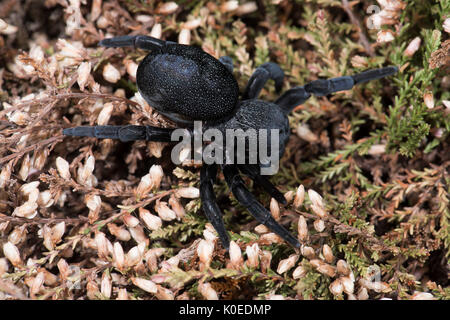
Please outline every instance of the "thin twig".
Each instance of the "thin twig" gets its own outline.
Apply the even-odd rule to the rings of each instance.
[[[356,26],[358,34],[359,34],[359,40],[361,44],[362,44],[369,56],[374,57],[375,55],[373,49],[370,44],[362,29],[359,19],[356,17],[351,8],[347,0],[342,0],[342,4],[343,8],[346,12],[350,19],[352,24]]]

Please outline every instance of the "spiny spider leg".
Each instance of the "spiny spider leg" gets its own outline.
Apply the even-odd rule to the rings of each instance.
[[[200,192],[203,209],[208,220],[213,226],[218,233],[219,237],[224,248],[227,250],[229,249],[229,238],[226,230],[224,224],[222,217],[222,213],[217,203],[213,188],[217,173],[217,165],[215,164],[211,165],[203,164],[200,174]]]
[[[351,89],[354,85],[372,80],[378,79],[392,75],[398,72],[398,68],[393,66],[383,68],[370,70],[351,76],[345,76],[328,79],[321,79],[313,81],[303,86],[295,87],[287,91],[279,98],[275,101],[287,115],[293,108],[305,102],[311,95],[322,96],[336,92]]]
[[[283,194],[264,176],[260,175],[260,169],[259,165],[247,164],[238,165],[239,170],[244,174],[251,178],[255,183],[261,186],[267,193],[281,204],[286,205],[287,202]]]
[[[71,128],[67,128],[63,130],[63,134],[67,136],[95,137],[105,139],[118,139],[125,142],[130,141],[142,140],[164,142],[170,142],[173,129],[148,126],[129,125],[121,126],[105,125],[107,126],[82,126]]]
[[[282,69],[275,63],[271,62],[267,62],[259,66],[252,75],[249,80],[245,90],[242,98],[243,100],[250,99],[256,99],[267,81],[272,78],[275,82],[275,88],[277,93],[281,92],[284,77],[284,73]]]
[[[273,218],[271,214],[262,204],[258,202],[254,195],[246,188],[244,182],[240,176],[236,166],[234,165],[223,165],[222,170],[226,180],[227,184],[238,201],[247,208],[257,221],[266,226],[282,238],[293,246],[298,248],[300,245],[299,241],[294,237],[282,226]]]
[[[133,47],[148,50],[159,50],[164,47],[167,42],[159,39],[148,36],[138,35],[134,36],[130,36],[119,36],[111,38],[101,40],[98,44],[99,46],[110,47]]]
[[[219,58],[219,60],[220,62],[225,65],[230,72],[233,73],[233,63],[232,59],[228,56],[223,56]]]

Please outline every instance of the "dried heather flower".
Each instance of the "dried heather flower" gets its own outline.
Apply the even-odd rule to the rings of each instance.
[[[27,231],[26,227],[27,227],[25,223],[24,225],[15,227],[13,231],[9,234],[8,239],[9,242],[15,245],[17,245],[26,240]]]
[[[344,289],[344,288],[340,280],[341,279],[337,279],[331,283],[329,287],[330,291],[333,295],[337,296],[341,295]]]
[[[260,240],[266,242],[270,244],[277,243],[283,243],[284,240],[281,237],[276,234],[272,232],[264,234],[260,237]]]
[[[191,33],[189,29],[182,28],[179,34],[178,41],[179,44],[188,45],[190,44],[191,37]]]
[[[260,255],[260,259],[261,271],[264,273],[266,273],[268,269],[270,269],[271,268],[272,254],[270,251],[266,250],[261,250]]]
[[[33,280],[32,283],[30,290],[30,296],[34,297],[35,295],[39,293],[39,292],[42,288],[44,283],[45,276],[44,272],[39,272]]]
[[[311,259],[315,257],[315,253],[313,248],[311,247],[302,245],[301,247],[301,251],[302,255],[309,259]]]
[[[286,259],[281,260],[278,266],[277,271],[278,274],[282,274],[288,271],[294,266],[297,261],[299,257],[298,255],[294,254],[292,255],[291,255]]]
[[[319,139],[317,135],[315,134],[310,130],[308,125],[306,124],[299,123],[296,130],[297,134],[298,137],[302,139],[311,143],[315,143],[319,141]]]
[[[206,283],[202,282],[198,284],[198,290],[206,300],[218,300],[218,297],[217,293],[212,287],[210,283]]]
[[[11,35],[17,32],[19,27],[8,24],[3,20],[0,21],[2,21],[2,25],[0,28],[0,34],[9,35]],[[6,27],[5,25],[6,23]]]
[[[27,155],[23,158],[21,167],[18,173],[19,177],[23,180],[26,180],[30,172],[31,167],[31,163],[30,159],[29,154],[25,154]]]
[[[89,62],[82,62],[79,66],[77,70],[77,82],[81,90],[83,91],[86,85],[87,85],[91,70],[91,63]]]
[[[235,13],[238,15],[242,15],[249,14],[258,10],[258,6],[257,6],[256,2],[250,1],[252,2],[247,2],[241,5],[239,5]]]
[[[119,242],[115,242],[113,248],[113,257],[116,268],[120,270],[123,270],[125,266],[125,255],[122,247],[120,243]]]
[[[99,257],[104,258],[108,257],[109,253],[108,245],[107,241],[105,234],[101,232],[97,232],[94,238],[96,244]]]
[[[130,228],[129,227],[129,231],[133,239],[138,243],[144,242],[147,243],[148,241],[148,240],[143,229],[139,224],[138,226]]]
[[[118,291],[117,300],[128,300],[128,296],[126,288],[120,288]]]
[[[251,246],[247,246],[246,248],[247,260],[247,266],[251,268],[257,268],[259,264],[259,255],[260,251],[259,247],[257,243],[255,243]]]
[[[243,260],[242,253],[240,248],[236,243],[235,241],[230,241],[230,246],[229,250],[230,260],[231,265],[236,269],[238,269],[242,266],[243,262]]]
[[[140,223],[139,219],[138,219],[132,215],[128,213],[124,213],[122,216],[122,218],[125,224],[129,227],[136,227]]]
[[[194,187],[188,187],[184,188],[181,188],[176,190],[176,193],[178,197],[185,198],[193,198],[191,199],[198,198],[199,196],[199,189]]]
[[[0,32],[6,29],[8,25],[3,19],[0,19]]]
[[[92,211],[99,211],[101,207],[102,202],[100,196],[92,194],[88,194],[87,196],[86,194],[85,200],[86,206]]]
[[[165,221],[170,221],[176,219],[177,216],[176,216],[175,212],[168,207],[166,202],[158,201],[157,201],[155,205],[155,210],[160,218]]]
[[[181,203],[180,202],[174,195],[175,194],[171,194],[171,195],[168,202],[172,210],[176,213],[178,220],[182,219],[185,215],[185,210]]]
[[[349,277],[341,277],[340,280],[343,286],[344,291],[348,294],[353,294],[354,290],[354,281]]]
[[[341,275],[348,276],[350,274],[350,270],[346,261],[341,259],[337,261],[337,269],[338,273],[343,274]]]
[[[306,274],[307,272],[303,266],[298,266],[293,272],[293,279],[298,279],[303,278]]]
[[[97,299],[99,292],[98,286],[96,282],[92,280],[90,280],[87,282],[86,289],[86,294],[89,299],[93,300]]]
[[[129,241],[131,238],[131,236],[129,232],[122,226],[120,226],[120,227],[113,223],[109,223],[107,226],[110,233],[115,236],[118,240],[125,241]]]
[[[168,15],[174,13],[178,8],[178,7],[177,3],[172,1],[173,2],[167,2],[163,4],[158,8],[157,13],[165,15]]]
[[[416,37],[411,41],[405,50],[404,53],[405,56],[412,57],[417,51],[420,47],[421,42],[421,38],[420,37]]]
[[[228,1],[224,3],[223,3],[220,8],[221,12],[225,13],[226,12],[230,12],[236,10],[239,6],[239,2],[237,1]]]
[[[157,216],[150,213],[150,211],[143,208],[139,208],[139,214],[140,218],[144,221],[145,225],[151,230],[157,230],[162,227],[162,222],[161,218]]]
[[[369,148],[368,153],[369,154],[373,156],[375,156],[385,154],[386,150],[386,145],[384,144],[374,144]]]
[[[435,300],[434,296],[430,293],[426,292],[420,292],[416,291],[411,297],[411,300]]]
[[[316,231],[320,233],[321,232],[325,230],[325,224],[323,220],[319,219],[317,220],[315,220],[313,224]]]
[[[270,211],[272,215],[275,220],[279,220],[280,218],[280,208],[278,202],[273,198],[271,198],[270,205]]]
[[[298,237],[300,241],[306,241],[308,237],[308,229],[306,219],[302,216],[300,216],[298,222]]]
[[[150,177],[152,181],[153,187],[153,188],[158,189],[160,185],[161,181],[164,176],[164,173],[161,166],[159,165],[152,165],[149,171]]]
[[[218,233],[214,230],[209,229],[211,228],[205,228],[204,232],[203,230],[203,235],[205,239],[206,240],[213,243],[218,239],[217,234]],[[207,224],[207,226],[210,226],[210,224]]]
[[[35,202],[29,202],[29,201],[24,203],[24,204],[20,206],[15,208],[12,215],[20,217],[29,219],[33,219],[37,214],[37,203]]]
[[[444,21],[443,26],[444,31],[450,34],[450,18],[448,18]]]
[[[316,268],[317,271],[330,277],[334,277],[336,273],[336,268],[318,259],[313,259],[309,261],[313,267]]]
[[[392,32],[388,30],[382,30],[377,33],[377,42],[380,43],[385,43],[393,41],[395,39]]]
[[[287,203],[293,202],[292,201],[293,199],[295,194],[294,191],[289,191],[284,194],[284,198],[286,199]]]
[[[116,83],[121,77],[119,70],[112,65],[113,64],[107,63],[103,69],[103,73],[102,74],[104,79],[109,82],[112,83]]]
[[[92,155],[87,158],[84,166],[80,166],[78,169],[77,174],[78,182],[81,184],[85,184],[89,186],[93,185],[92,181],[93,173],[95,166],[95,159]]]
[[[135,285],[145,291],[151,293],[156,293],[157,291],[157,287],[155,283],[153,281],[141,278],[132,277],[131,279],[134,285]]]
[[[197,248],[197,255],[198,255],[201,262],[207,267],[208,267],[212,259],[212,255],[214,250],[214,243],[206,240],[201,240]]]
[[[58,262],[57,265],[61,279],[65,280],[69,279],[68,278],[71,274],[71,270],[68,264],[65,260],[61,258]]]
[[[332,252],[332,250],[329,245],[325,244],[324,243],[322,250],[323,255],[325,259],[328,263],[332,263],[334,260],[334,256]]]
[[[324,205],[323,198],[315,191],[309,188],[308,193],[309,198],[313,205],[315,205],[322,208],[326,207]]]
[[[111,279],[108,272],[106,271],[102,273],[101,288],[101,293],[105,298],[109,299],[111,296],[112,288],[112,284]]]
[[[130,249],[126,255],[126,264],[129,268],[130,267],[137,265],[140,261],[141,262],[143,255],[144,251],[143,253],[142,243],[143,244],[145,249],[145,243],[143,242],[141,242],[141,244]]]
[[[156,23],[152,28],[151,33],[150,31],[150,36],[156,38],[160,39],[162,34],[162,27],[160,23]]]
[[[9,164],[3,167],[0,173],[0,189],[5,187],[8,181],[10,181],[11,171],[11,165]]]
[[[70,180],[71,177],[69,169],[69,164],[66,160],[61,157],[57,157],[56,162],[57,171],[61,177],[67,180]]]
[[[434,98],[432,93],[430,92],[426,92],[424,95],[424,102],[428,109],[433,109],[434,107]]]
[[[270,232],[270,230],[265,226],[261,224],[259,225],[258,225],[254,228],[255,232],[259,233],[257,234],[262,234]]]
[[[186,29],[191,30],[195,29],[201,25],[201,20],[200,18],[196,18],[188,21],[184,23],[183,24],[183,28]]]
[[[3,244],[3,251],[4,255],[13,265],[17,267],[23,264],[22,260],[21,260],[19,251],[17,247],[13,244],[11,242],[7,242]]]
[[[53,244],[56,244],[61,241],[63,234],[64,236],[65,230],[65,223],[66,222],[62,221],[51,228],[51,240]]]
[[[368,300],[369,298],[368,292],[366,288],[365,287],[361,287],[357,295],[358,300]]]
[[[295,208],[299,208],[303,203],[305,195],[305,189],[303,185],[300,185],[297,189],[296,194],[294,199],[294,203],[293,203]]]
[[[131,77],[136,78],[137,68],[138,68],[138,64],[131,60],[125,60],[124,62],[127,72]]]
[[[114,105],[111,103],[105,103],[103,106],[103,107],[97,118],[97,124],[100,125],[107,125],[108,122],[110,118],[114,108]]]

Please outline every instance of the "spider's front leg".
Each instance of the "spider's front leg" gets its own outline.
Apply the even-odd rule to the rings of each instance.
[[[140,35],[134,36],[119,36],[111,38],[107,38],[100,41],[98,45],[106,47],[133,47],[142,49],[147,50],[159,50],[163,48],[167,43],[173,43],[171,42],[162,40],[148,36]]]
[[[297,106],[305,102],[311,95],[322,96],[337,92],[351,89],[354,85],[390,76],[398,72],[398,68],[394,66],[370,70],[351,76],[345,76],[328,79],[321,79],[313,81],[303,86],[295,87],[287,91],[274,102],[279,105],[286,115],[291,112],[290,111]]]
[[[267,193],[281,204],[286,205],[287,202],[283,194],[264,176],[259,173],[261,169],[259,165],[251,164],[243,164],[238,166],[239,170],[244,174],[251,178],[256,184],[261,186]]]
[[[282,226],[273,218],[271,214],[249,191],[245,186],[244,182],[240,176],[237,167],[234,165],[223,165],[222,170],[226,180],[227,184],[238,201],[247,208],[257,221],[266,226],[294,247],[300,248],[300,242],[294,237]]]
[[[104,139],[118,139],[125,142],[130,141],[142,140],[164,142],[171,142],[171,135],[174,129],[153,127],[154,126],[143,126],[133,125],[119,126],[107,125],[105,126],[82,126],[64,129],[63,134],[67,136],[92,137]]]
[[[267,62],[259,66],[254,72],[250,78],[247,85],[242,98],[243,100],[250,99],[256,99],[267,81],[271,79],[275,81],[275,89],[278,94],[281,90],[282,86],[284,77],[284,73],[282,69],[275,63],[271,62]]]
[[[202,204],[203,210],[208,220],[213,226],[218,233],[220,239],[224,248],[228,250],[230,241],[223,222],[222,213],[217,203],[213,188],[217,173],[217,164],[208,165],[204,163],[201,169],[200,176],[200,193]]]

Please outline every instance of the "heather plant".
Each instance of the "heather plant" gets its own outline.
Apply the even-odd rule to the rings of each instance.
[[[369,0],[341,1],[336,0],[188,1],[93,0],[89,1],[47,0],[31,6],[16,0],[7,0],[0,3],[0,299],[358,299],[449,299],[450,217],[450,139],[450,1]],[[297,251],[264,226],[257,223],[229,192],[221,176],[215,188],[231,240],[229,252],[221,247],[216,233],[202,213],[199,196],[199,165],[185,156],[179,166],[172,163],[168,143],[138,141],[126,144],[115,141],[64,137],[61,129],[81,125],[132,124],[175,127],[171,122],[156,112],[136,91],[136,69],[146,52],[131,49],[97,47],[102,38],[130,34],[141,34],[197,46],[217,58],[226,55],[233,59],[235,76],[242,89],[257,66],[270,60],[279,64],[285,73],[284,90],[313,80],[354,74],[372,68],[396,64],[400,70],[397,75],[329,96],[315,97],[296,107],[289,117],[292,133],[277,174],[270,179],[284,194],[289,203],[284,207],[246,179],[252,191],[277,220],[297,236],[302,245]],[[277,97],[271,80],[260,95],[269,102]]]

